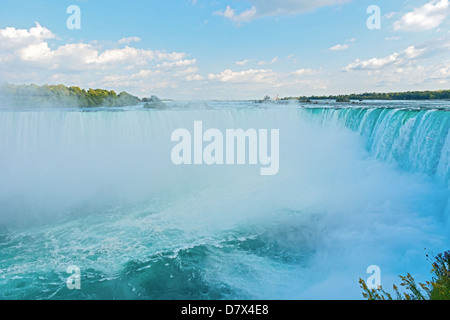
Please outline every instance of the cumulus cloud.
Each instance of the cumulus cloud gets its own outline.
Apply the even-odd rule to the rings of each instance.
[[[198,81],[201,77],[196,66],[197,59],[187,59],[187,54],[182,52],[167,52],[159,50],[139,49],[127,45],[123,48],[101,48],[90,43],[69,43],[58,46],[50,42],[58,37],[48,29],[37,23],[34,27],[27,29],[6,28],[0,30],[0,79],[14,83],[63,83],[67,85],[87,85],[91,87],[103,87],[116,90],[126,90],[138,95],[145,94],[153,88],[171,88],[185,81]],[[135,36],[118,40],[122,44],[128,44],[141,40]]]
[[[449,0],[441,0],[439,1],[433,0],[419,8],[414,9],[413,11],[406,14],[399,20],[394,23],[393,27],[395,31],[423,31],[433,29],[438,27],[450,14],[450,4]]]
[[[408,59],[414,59],[424,54],[426,50],[426,48],[417,48],[414,46],[410,46],[402,52]]]
[[[408,87],[411,90],[423,90],[424,87],[436,86],[444,88],[450,84],[450,61],[448,57],[448,50],[450,47],[450,37],[443,37],[436,39],[432,39],[419,46],[409,46],[404,51],[397,52],[385,57],[363,60],[357,59],[353,62],[347,65],[343,70],[349,72],[353,72],[348,76],[357,78],[368,86],[392,90],[392,88],[400,88],[396,90],[403,90]]]
[[[344,71],[367,70],[378,70],[383,68],[394,64],[399,65],[406,63],[421,56],[426,52],[426,48],[417,48],[414,46],[410,46],[400,53],[394,53],[386,57],[382,58],[375,58],[364,60],[357,59],[345,67]]]
[[[382,72],[373,72],[370,78],[373,86],[382,86],[387,88],[396,86],[416,88],[422,91],[424,86],[433,85],[443,85],[448,86],[450,83],[450,64],[449,60],[444,62],[436,62],[428,65],[416,64],[412,64],[398,67],[394,65],[390,68],[388,68]]]
[[[365,60],[361,61],[360,59],[356,59],[354,62],[349,64],[345,69],[346,71],[359,70],[375,70],[380,69],[386,66],[395,62],[396,62],[399,57],[399,53],[395,53],[385,58],[374,58],[367,60]]]
[[[4,29],[0,29],[0,47],[3,49],[12,49],[26,45],[30,45],[37,44],[41,43],[43,40],[56,38],[56,35],[46,28],[42,27],[37,21],[34,26],[28,30],[24,29],[17,29],[13,27],[8,27]]]
[[[216,74],[211,73],[208,75],[208,79],[222,82],[239,83],[266,83],[274,85],[274,86],[280,83],[286,84],[287,83],[293,83],[306,77],[319,75],[323,72],[322,68],[318,69],[307,68],[303,68],[290,72],[277,72],[270,69],[250,69],[242,71],[233,71],[228,69]]]
[[[208,75],[208,82],[206,86],[218,92],[223,92],[226,94],[230,92],[244,96],[254,97],[263,93],[273,95],[287,96],[294,92],[298,94],[306,91],[310,92],[323,93],[327,86],[328,79],[324,79],[320,76],[322,69],[303,68],[290,72],[281,72],[270,69],[250,69],[242,71],[235,71],[228,69],[218,73]]]
[[[290,90],[296,91],[302,88],[325,87],[321,81],[305,79],[314,75],[314,70],[305,68],[292,73],[288,72],[277,72],[270,69],[261,68],[235,71],[228,69],[205,76],[200,73],[197,66],[197,59],[191,58],[186,53],[134,48],[131,43],[122,48],[106,47],[98,43],[69,43],[58,45],[57,36],[37,23],[36,26],[29,29],[16,29],[12,28],[0,29],[0,79],[13,83],[60,84],[79,86],[86,88],[102,88],[120,91],[124,90],[140,96],[155,94],[166,97],[198,98],[198,93],[210,94],[212,98],[227,98],[232,91],[234,95],[248,98],[258,96],[263,92],[286,93]],[[247,59],[237,62],[238,67],[245,67],[251,60]],[[120,39],[123,44],[129,43],[134,37]],[[265,64],[275,63],[279,59],[276,57]]]

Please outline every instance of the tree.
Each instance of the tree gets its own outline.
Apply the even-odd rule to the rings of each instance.
[[[93,89],[91,88],[87,91],[76,86],[68,87],[61,85],[50,85],[38,86],[33,84],[29,85],[11,85],[7,84],[0,87],[0,96],[6,96],[13,106],[41,106],[45,107],[49,106],[70,107],[94,107],[107,106],[114,107],[118,106],[137,105],[140,101],[140,99],[125,92],[121,92],[118,96],[115,91],[110,91],[102,89]]]

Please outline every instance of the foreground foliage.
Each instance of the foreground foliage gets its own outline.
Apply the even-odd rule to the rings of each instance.
[[[399,287],[393,284],[394,295],[387,292],[381,286],[376,289],[369,289],[366,283],[363,279],[358,280],[363,291],[363,297],[369,300],[450,300],[450,251],[447,251],[439,254],[433,259],[435,260],[432,264],[432,270],[433,276],[431,281],[427,281],[425,284],[421,283],[417,284],[414,278],[409,273],[405,276],[400,276],[402,281],[400,286],[406,290],[406,292],[401,293]]]

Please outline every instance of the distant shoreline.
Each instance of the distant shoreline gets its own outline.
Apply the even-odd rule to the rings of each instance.
[[[299,100],[302,102],[310,102],[314,100],[335,100],[338,102],[349,102],[352,100],[362,101],[367,100],[382,100],[391,101],[426,100],[450,100],[450,90],[440,90],[436,91],[415,91],[401,92],[379,93],[374,92],[369,93],[342,95],[318,96],[313,96],[285,97],[280,100]]]
[[[25,85],[14,85],[6,83],[0,86],[0,102],[6,103],[12,106],[22,106],[28,104],[37,104],[41,106],[80,107],[81,108],[135,106],[144,103],[148,103],[158,97],[153,96],[150,98],[141,98],[131,95],[126,92],[117,93],[111,90],[97,89],[84,90],[77,87],[68,87],[64,85],[48,85],[38,86],[33,84]],[[441,100],[450,101],[450,90],[440,90],[436,91],[413,91],[403,92],[351,94],[345,95],[313,96],[307,96],[289,97],[273,100],[268,96],[261,100],[246,100],[261,103],[268,101],[298,101],[302,103],[315,103],[325,100],[333,100],[340,103],[346,103],[378,100],[383,101]],[[170,99],[157,100],[160,101],[175,101]],[[236,99],[236,101],[244,101],[241,99]]]

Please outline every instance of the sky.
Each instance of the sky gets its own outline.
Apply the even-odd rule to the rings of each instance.
[[[155,96],[180,100],[235,99],[260,99],[267,95],[276,97],[348,94],[352,93],[450,89],[450,0],[212,0],[131,0],[127,1],[105,0],[1,0],[0,5],[0,82],[19,84],[55,84],[123,91],[142,97]],[[74,6],[80,11],[69,10]]]

